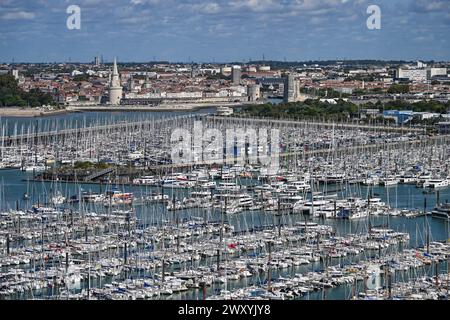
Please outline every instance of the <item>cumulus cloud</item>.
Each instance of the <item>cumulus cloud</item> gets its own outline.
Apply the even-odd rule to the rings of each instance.
[[[11,12],[8,12],[0,16],[0,19],[7,20],[31,20],[35,18],[35,13],[31,12],[21,11],[15,11]]]
[[[210,14],[215,14],[219,12],[220,10],[221,9],[219,4],[214,2],[210,2],[212,3],[206,3],[196,4],[192,6],[193,11],[196,11],[201,13]]]
[[[412,5],[416,7],[416,9],[421,10],[428,12],[440,11],[449,12],[450,10],[450,0],[418,0]]]
[[[148,4],[152,5],[156,5],[160,3],[160,0],[130,0],[131,4],[136,5]]]
[[[269,9],[277,9],[281,7],[282,5],[273,0],[234,0],[230,2],[231,7],[239,9],[249,9],[249,10],[258,12],[265,11]]]

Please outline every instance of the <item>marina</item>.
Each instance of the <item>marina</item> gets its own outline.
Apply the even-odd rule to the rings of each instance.
[[[429,136],[420,130],[391,130],[387,127],[361,127],[357,125],[298,121],[262,122],[246,118],[216,117],[201,113],[190,115],[163,115],[151,118],[137,114],[127,121],[94,117],[87,121],[61,124],[59,119],[42,120],[38,127],[31,121],[12,125],[2,120],[1,156],[0,273],[0,299],[133,299],[234,299],[276,300],[297,299],[403,299],[407,300],[448,299],[450,167],[449,137],[444,135]],[[179,127],[191,132],[198,125],[223,132],[237,127],[249,130],[242,141],[234,140],[231,147],[225,144],[223,158],[218,160],[186,162],[181,165],[173,164],[171,134]],[[249,131],[279,129],[279,157],[279,167],[274,171],[250,157]]]

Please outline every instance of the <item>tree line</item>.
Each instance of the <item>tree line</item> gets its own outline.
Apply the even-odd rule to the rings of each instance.
[[[7,74],[8,75],[0,75],[0,107],[26,107],[24,106],[36,107],[44,105],[54,105],[55,103],[53,99],[51,94],[42,92],[38,89],[32,89],[27,92],[21,89],[18,84],[17,80],[11,75]]]
[[[375,103],[370,102],[359,106],[349,101],[345,101],[342,99],[337,99],[335,104],[321,101],[317,99],[309,99],[302,102],[298,102],[274,104],[270,103],[246,106],[241,109],[240,113],[245,116],[275,118],[290,118],[315,119],[320,118],[334,120],[342,120],[359,116],[361,109],[378,109],[380,114],[386,110],[410,110],[416,112],[428,112],[444,114],[450,110],[450,102],[445,103],[437,101],[422,101],[411,103],[401,100],[396,100],[383,103],[379,101]]]

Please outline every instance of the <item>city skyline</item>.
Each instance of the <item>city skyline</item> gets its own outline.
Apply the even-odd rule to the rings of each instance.
[[[446,38],[450,20],[450,0],[421,1],[352,0],[296,1],[249,0],[239,1],[235,0],[210,2],[199,0],[194,1],[126,0],[102,1],[98,0],[62,1],[26,1],[0,0],[0,62],[91,62],[95,56],[102,54],[108,63],[116,56],[119,62],[167,61],[174,62],[246,62],[250,60],[304,61],[315,60],[355,60],[364,59],[387,60],[428,60],[445,61],[450,60],[450,44]],[[81,30],[69,30],[65,24],[69,14],[65,10],[71,5],[78,5],[81,9]],[[367,9],[369,5],[378,5],[381,10],[381,30],[369,30],[365,24],[368,18]]]

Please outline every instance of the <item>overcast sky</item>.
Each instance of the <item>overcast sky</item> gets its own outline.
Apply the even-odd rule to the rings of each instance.
[[[103,54],[105,60],[109,61],[116,55],[120,61],[135,61],[140,62],[154,60],[212,62],[245,61],[258,59],[283,60],[294,61],[340,59],[361,59],[450,60],[450,0],[212,0],[72,0],[0,0],[0,61],[33,62],[74,61],[92,61],[95,55]],[[381,8],[381,30],[369,30],[366,25],[367,7],[373,3]],[[67,15],[66,10],[69,5],[78,5],[81,9],[81,30],[69,30],[66,26]]]

